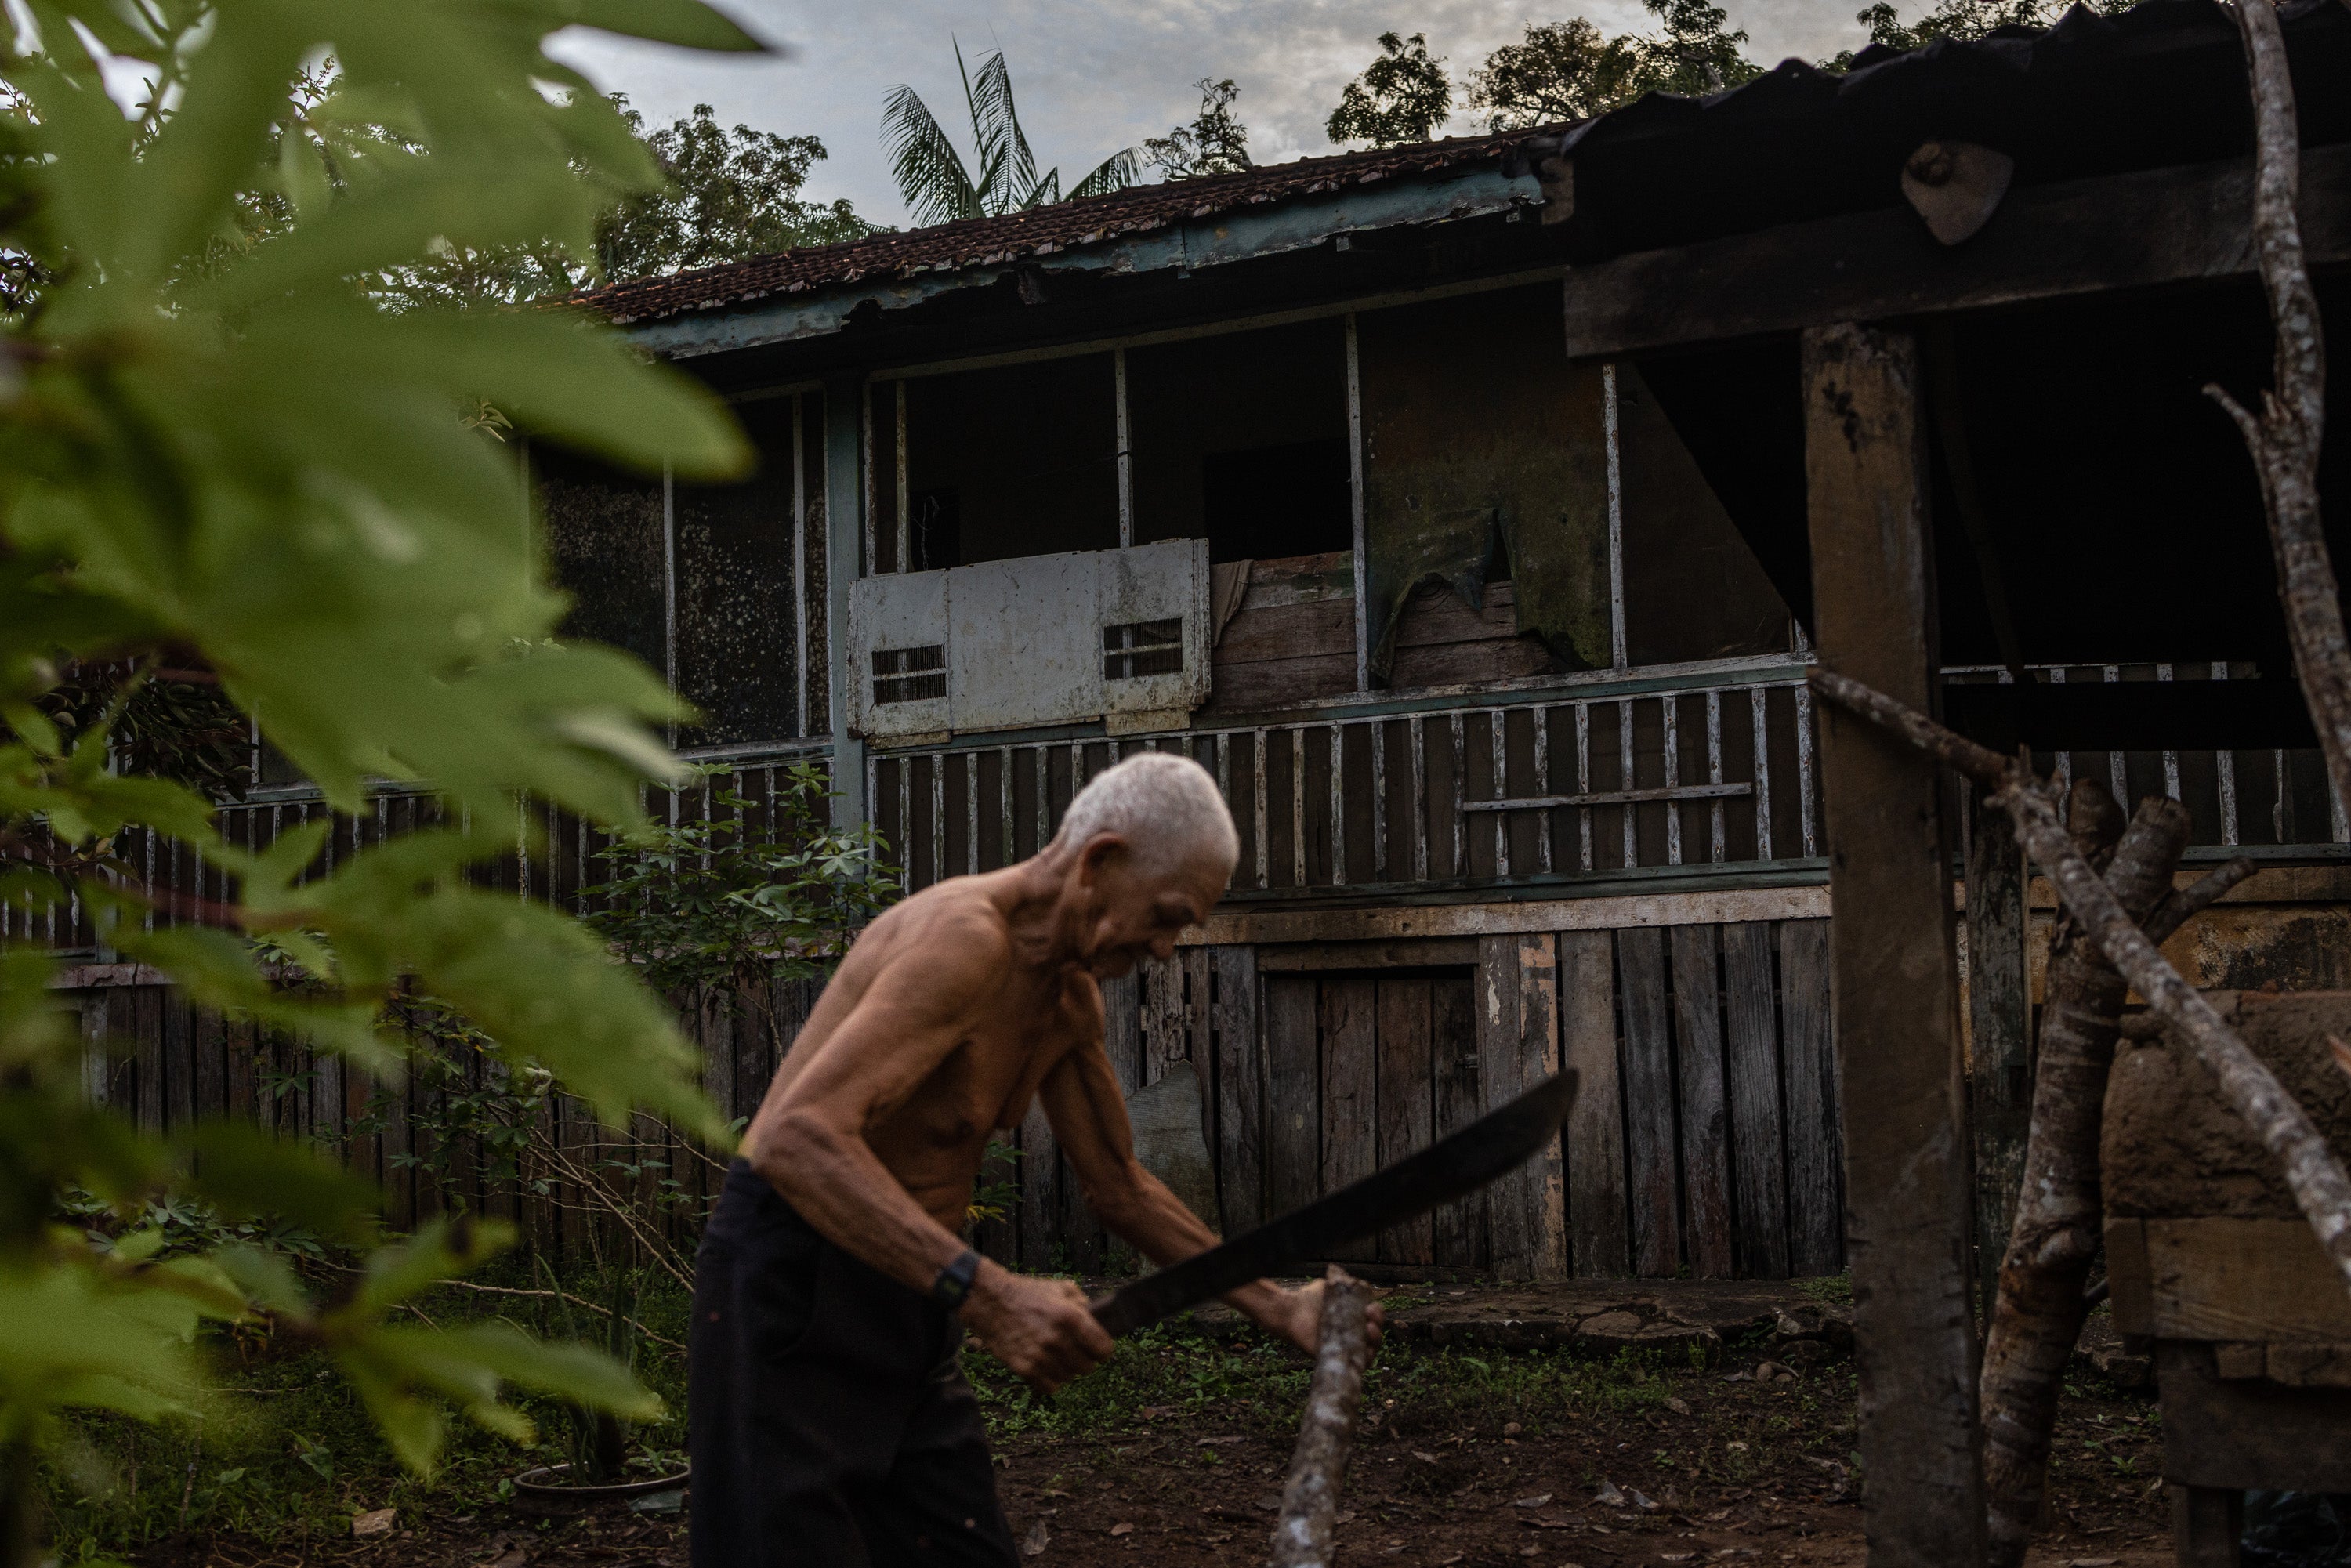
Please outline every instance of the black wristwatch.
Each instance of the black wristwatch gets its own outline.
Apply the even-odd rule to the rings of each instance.
[[[951,1312],[959,1309],[967,1299],[972,1290],[980,1263],[980,1257],[973,1249],[966,1249],[941,1270],[929,1290],[928,1300]]]

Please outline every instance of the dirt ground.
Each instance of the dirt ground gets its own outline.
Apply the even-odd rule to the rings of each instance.
[[[1640,1369],[1640,1397],[1576,1397],[1573,1389],[1610,1386],[1561,1380],[1564,1352],[1400,1351],[1423,1362],[1375,1381],[1340,1518],[1343,1561],[1405,1565],[1577,1564],[1583,1568],[1859,1563],[1863,1559],[1851,1363],[1838,1358],[1790,1369],[1750,1336],[1704,1364]],[[1073,1432],[999,1421],[998,1473],[1005,1509],[1028,1562],[1132,1567],[1262,1563],[1297,1415],[1294,1400],[1267,1399],[1263,1386],[1227,1399],[1126,1407]],[[446,1516],[402,1517],[382,1537],[290,1545],[203,1537],[159,1542],[138,1556],[153,1568],[283,1568],[319,1563],[373,1568],[684,1568],[684,1515],[606,1511],[551,1520],[494,1502]],[[2056,1444],[2054,1514],[2033,1568],[2149,1568],[2170,1560],[2154,1399],[2085,1370],[2071,1387]],[[1447,1367],[1498,1388],[1563,1390],[1554,1402],[1516,1393],[1482,1410],[1444,1392]]]

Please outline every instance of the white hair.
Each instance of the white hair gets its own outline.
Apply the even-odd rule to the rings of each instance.
[[[1212,776],[1196,761],[1170,753],[1143,751],[1098,774],[1075,796],[1064,818],[1057,840],[1079,849],[1099,833],[1117,833],[1127,841],[1141,865],[1152,873],[1170,872],[1203,852],[1221,855],[1228,867],[1238,860],[1238,838],[1229,813]]]

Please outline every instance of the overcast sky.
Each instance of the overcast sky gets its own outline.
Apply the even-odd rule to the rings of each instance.
[[[862,215],[903,226],[906,221],[878,146],[883,96],[900,81],[914,85],[956,139],[961,101],[950,39],[960,39],[967,60],[999,46],[1007,52],[1023,121],[1042,166],[1060,166],[1065,189],[1107,155],[1192,117],[1200,77],[1234,78],[1253,159],[1264,163],[1334,151],[1321,129],[1343,84],[1374,56],[1381,31],[1426,32],[1432,51],[1447,57],[1459,105],[1467,76],[1496,45],[1518,37],[1525,23],[1583,14],[1608,32],[1646,31],[1653,20],[1635,0],[1590,0],[1539,9],[1489,0],[718,0],[720,6],[781,53],[762,57],[710,57],[577,32],[559,41],[559,53],[662,122],[685,115],[697,101],[712,103],[723,122],[821,138],[831,155],[810,180],[811,195],[852,197]],[[1769,65],[1791,54],[1815,59],[1866,40],[1854,16],[1862,0],[1719,0],[1750,35],[1749,56]],[[1483,129],[1468,112],[1456,112],[1453,134]]]

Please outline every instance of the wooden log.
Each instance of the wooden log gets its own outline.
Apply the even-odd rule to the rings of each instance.
[[[1878,733],[1837,713],[1823,727],[1821,766],[1831,871],[1834,1035],[1843,1086],[1849,1243],[1855,1287],[1865,1531],[1871,1563],[1980,1568],[1985,1547],[1983,1480],[1972,1388],[1977,1356],[1967,1249],[1970,1202],[1948,851],[1935,768]],[[1817,636],[1823,660],[1916,705],[1929,703],[1939,676],[1917,355],[1910,337],[1848,324],[1807,329],[1802,346],[1807,486]]]
[[[1565,1178],[1572,1271],[1579,1277],[1620,1277],[1629,1267],[1623,1108],[1619,1081],[1614,998],[1614,942],[1607,931],[1575,931],[1557,936],[1562,1065],[1579,1075],[1579,1091],[1565,1130]]]
[[[1332,1533],[1355,1430],[1364,1374],[1371,1356],[1369,1313],[1374,1299],[1370,1289],[1333,1264],[1326,1276],[1315,1367],[1272,1538],[1271,1568],[1322,1568],[1333,1562]]]
[[[2099,1142],[2107,1084],[2126,987],[2097,946],[2069,928],[2050,964],[2022,1180],[1985,1343],[1980,1382],[1990,1558],[1995,1568],[2021,1565],[2045,1505],[2049,1453],[2064,1374],[2088,1311],[2083,1292],[2098,1246],[2102,1222]],[[2106,880],[2134,919],[2143,919],[2168,892],[2190,826],[2185,806],[2159,796],[2147,798],[2126,832],[2115,832],[2121,812],[2098,780],[2084,776],[2073,786],[2073,837],[2076,850],[2095,861],[2110,861]]]
[[[2022,1177],[2032,1092],[2026,963],[2023,858],[2005,813],[1983,800],[1979,788],[1966,865],[1965,896],[1968,925],[1970,1103],[1975,1191],[1975,1228],[1980,1299],[1987,1322],[1997,1296],[2000,1262],[2013,1224],[2017,1197]]]
[[[1750,1278],[1781,1279],[1789,1275],[1790,1253],[1784,1174],[1785,1143],[1780,1091],[1771,925],[1745,921],[1722,926],[1728,1079],[1737,1223],[1734,1239],[1739,1269]]]
[[[1624,1014],[1624,1090],[1634,1272],[1642,1277],[1670,1277],[1677,1271],[1682,1258],[1673,1124],[1674,1113],[1663,933],[1639,927],[1617,933],[1618,989]]]
[[[1321,1192],[1332,1192],[1371,1175],[1377,1168],[1376,1034],[1376,982],[1369,976],[1329,977],[1320,983],[1322,1051],[1321,1110]],[[1332,1257],[1366,1261],[1376,1257],[1376,1239],[1368,1237],[1331,1249]]]
[[[1438,978],[1431,983],[1431,1051],[1436,1136],[1440,1138],[1475,1121],[1480,1113],[1480,1068],[1474,981],[1464,978]],[[1483,1268],[1489,1257],[1486,1236],[1487,1194],[1481,1189],[1439,1207],[1432,1217],[1437,1261],[1440,1266],[1464,1270]]]
[[[1215,988],[1213,1010],[1216,1046],[1217,1148],[1219,1196],[1225,1235],[1236,1235],[1265,1220],[1266,1069],[1259,1017],[1255,947],[1244,946],[1222,946],[1210,949]]]
[[[1718,969],[1719,928],[1709,925],[1676,926],[1669,935],[1678,1050],[1679,1129],[1686,1219],[1685,1243],[1691,1271],[1699,1278],[1729,1278],[1733,1270],[1728,1111]]]
[[[1431,982],[1425,977],[1377,980],[1378,1126],[1377,1163],[1383,1169],[1433,1142],[1434,1111],[1431,1059]],[[1377,1257],[1384,1263],[1426,1266],[1436,1262],[1433,1216],[1425,1214],[1380,1234]]]

